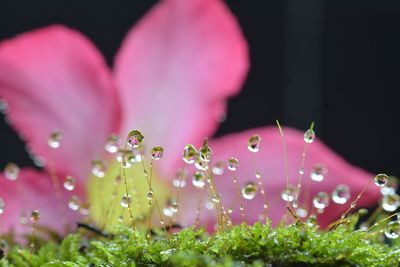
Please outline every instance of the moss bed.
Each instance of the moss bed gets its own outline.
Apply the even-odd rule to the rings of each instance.
[[[146,232],[141,230],[134,230],[124,227],[118,227],[112,236],[89,235],[87,231],[78,230],[78,233],[68,235],[61,243],[49,242],[36,246],[34,253],[28,248],[12,246],[8,251],[4,251],[0,266],[152,266],[400,266],[400,245],[395,242],[391,244],[383,242],[379,231],[372,233],[341,226],[332,231],[319,231],[315,226],[304,224],[283,225],[273,228],[268,224],[257,223],[253,226],[239,225],[220,233],[210,235],[201,230],[195,230],[191,228],[184,229],[167,237],[163,231],[155,231],[150,240],[146,236]]]

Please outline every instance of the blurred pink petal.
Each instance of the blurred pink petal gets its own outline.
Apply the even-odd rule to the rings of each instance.
[[[266,127],[233,134],[211,141],[210,145],[213,150],[213,163],[222,160],[226,162],[231,156],[239,159],[240,165],[236,173],[240,186],[250,181],[257,183],[253,159],[255,158],[258,169],[261,173],[269,204],[269,215],[275,226],[286,212],[286,202],[281,199],[280,194],[286,186],[283,155],[283,148],[278,129],[274,127]],[[346,184],[351,188],[352,197],[345,205],[339,205],[331,201],[322,216],[317,217],[323,228],[329,223],[339,218],[344,211],[349,207],[351,200],[355,198],[374,176],[358,168],[351,165],[337,155],[320,141],[316,141],[309,145],[305,167],[300,204],[304,203],[305,192],[310,188],[310,201],[307,206],[312,207],[311,200],[319,192],[324,191],[330,194],[338,184]],[[284,128],[284,132],[287,146],[287,155],[289,170],[290,183],[296,186],[299,172],[304,145],[303,132],[289,128]],[[235,188],[232,182],[232,172],[226,169],[222,176],[214,176],[217,190],[226,208],[231,206],[235,198]],[[259,190],[256,198],[252,200],[242,200],[245,204],[246,218],[248,222],[253,223],[258,220],[258,216],[263,212],[263,200]],[[358,203],[358,208],[376,204],[380,196],[379,189],[372,183]],[[314,165],[320,163],[324,164],[329,171],[322,182],[315,182],[310,179],[310,173]],[[254,134],[259,134],[262,138],[260,151],[254,154],[249,151],[247,147],[248,138]],[[182,213],[187,212],[185,220],[193,222],[195,215],[195,198],[191,197],[190,204],[185,201]],[[215,223],[215,211],[202,212],[202,223],[209,226]],[[242,219],[238,207],[232,216],[235,223],[240,223]]]
[[[148,148],[157,145],[165,146],[165,157],[160,163],[163,176],[169,176],[176,166],[176,160],[187,143],[199,144],[203,138],[212,134],[218,125],[218,118],[225,110],[226,98],[239,92],[248,69],[248,56],[247,45],[237,21],[223,1],[209,0],[164,0],[155,5],[145,16],[128,34],[117,57],[115,74],[120,93],[123,115],[122,133],[126,133],[133,128],[143,130]]]
[[[60,26],[53,26],[25,33],[1,43],[0,48],[0,97],[7,100],[9,108],[9,118],[13,126],[26,141],[36,154],[48,161],[49,167],[61,172],[71,174],[80,179],[87,178],[91,160],[96,156],[100,156],[107,136],[114,130],[119,121],[115,91],[113,87],[110,74],[101,55],[88,39],[76,31]],[[61,147],[55,151],[48,146],[47,141],[50,134],[56,129],[61,130],[64,136]]]
[[[32,211],[36,209],[40,211],[40,219],[38,224],[45,226],[58,231],[59,233],[63,233],[67,225],[73,229],[76,226],[72,224],[77,220],[77,212],[68,209],[68,202],[72,194],[61,188],[59,192],[63,193],[58,197],[49,174],[29,168],[23,168],[20,173],[17,181],[10,181],[0,174],[0,198],[4,199],[5,205],[4,213],[0,215],[0,232],[4,232],[13,229],[18,233],[30,233],[31,230],[29,218]],[[28,217],[28,224],[24,225],[20,224],[21,215]],[[82,196],[82,188],[79,184],[73,193]],[[59,176],[60,183],[64,177]]]

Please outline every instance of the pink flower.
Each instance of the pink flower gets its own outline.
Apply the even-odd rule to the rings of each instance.
[[[91,161],[95,158],[104,156],[104,144],[111,133],[118,133],[122,138],[132,129],[140,129],[144,134],[147,147],[162,145],[165,149],[165,157],[157,163],[156,170],[164,180],[172,179],[177,168],[182,166],[181,153],[186,144],[200,145],[206,136],[211,136],[218,126],[218,117],[224,112],[227,98],[238,93],[248,70],[248,54],[247,45],[236,20],[223,2],[218,0],[163,0],[152,8],[140,22],[129,32],[116,56],[113,72],[108,68],[99,52],[89,40],[81,34],[63,26],[52,26],[19,35],[0,44],[0,97],[6,100],[9,108],[8,117],[12,125],[24,139],[35,154],[45,159],[47,163],[43,171],[28,168],[22,169],[17,183],[0,177],[0,196],[6,204],[4,213],[0,215],[0,225],[2,232],[14,228],[18,233],[29,229],[17,223],[22,211],[28,215],[34,208],[41,211],[41,223],[61,231],[63,226],[62,218],[74,223],[77,213],[64,208],[71,194],[63,191],[62,196],[58,198],[51,178],[54,174],[61,178],[71,175],[77,179],[76,193],[84,198],[86,181],[90,175]],[[226,160],[233,155],[241,161],[237,174],[240,185],[251,179],[256,182],[254,176],[253,157],[247,149],[247,139],[253,134],[260,134],[263,141],[261,150],[255,156],[264,184],[270,205],[269,214],[274,222],[278,222],[285,210],[285,204],[280,198],[280,192],[286,187],[282,146],[278,130],[273,126],[230,135],[210,142],[214,152],[213,161]],[[373,176],[345,162],[317,140],[309,148],[305,169],[305,187],[310,183],[310,195],[314,196],[319,191],[331,192],[338,184],[349,184],[353,194],[358,194]],[[298,174],[304,143],[302,133],[286,127],[285,132],[287,141],[290,183],[295,183]],[[224,203],[232,202],[236,194],[231,179],[231,174],[226,171],[223,177],[216,177],[216,186]],[[262,198],[260,194],[253,200],[245,201],[247,220],[252,223],[262,211]],[[329,170],[323,183],[311,183],[308,176],[313,165],[322,162]],[[182,206],[183,221],[189,223],[194,221],[195,197],[188,195]],[[348,207],[331,204],[322,217],[324,223],[337,218]],[[62,146],[56,151],[47,145],[48,136],[58,128],[63,134]],[[359,203],[363,206],[375,203],[379,196],[378,190],[371,186]],[[202,220],[206,224],[216,220],[212,214],[204,213]],[[233,216],[236,222],[242,220],[236,211]]]

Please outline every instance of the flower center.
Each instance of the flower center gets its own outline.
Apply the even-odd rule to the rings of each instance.
[[[90,178],[88,187],[88,196],[91,208],[90,210],[91,216],[95,223],[104,228],[109,229],[117,224],[130,224],[130,217],[128,208],[130,208],[135,221],[135,225],[145,225],[149,215],[158,218],[158,210],[155,202],[156,200],[161,208],[165,205],[170,194],[170,188],[165,181],[161,181],[155,169],[150,170],[150,166],[146,165],[147,177],[144,175],[143,166],[140,162],[133,164],[130,168],[122,169],[120,163],[116,161],[112,161],[105,175],[101,178],[94,176]],[[150,213],[148,196],[149,192],[153,195],[151,209]],[[149,188],[148,178],[149,180],[151,175],[151,191]]]

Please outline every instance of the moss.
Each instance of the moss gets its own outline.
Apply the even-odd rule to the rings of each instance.
[[[99,236],[91,237],[83,233],[70,234],[60,244],[50,243],[43,245],[33,253],[26,248],[13,247],[0,262],[2,266],[153,266],[400,266],[400,250],[397,244],[388,245],[375,238],[371,239],[366,232],[350,230],[344,227],[339,227],[333,231],[327,232],[319,231],[314,227],[301,224],[271,228],[269,224],[258,223],[253,226],[243,225],[236,226],[227,231],[210,236],[203,231],[190,228],[185,229],[168,237],[162,234],[154,234],[149,241],[146,237],[146,232],[141,230],[134,230],[123,227],[116,228],[115,233],[111,239]]]

